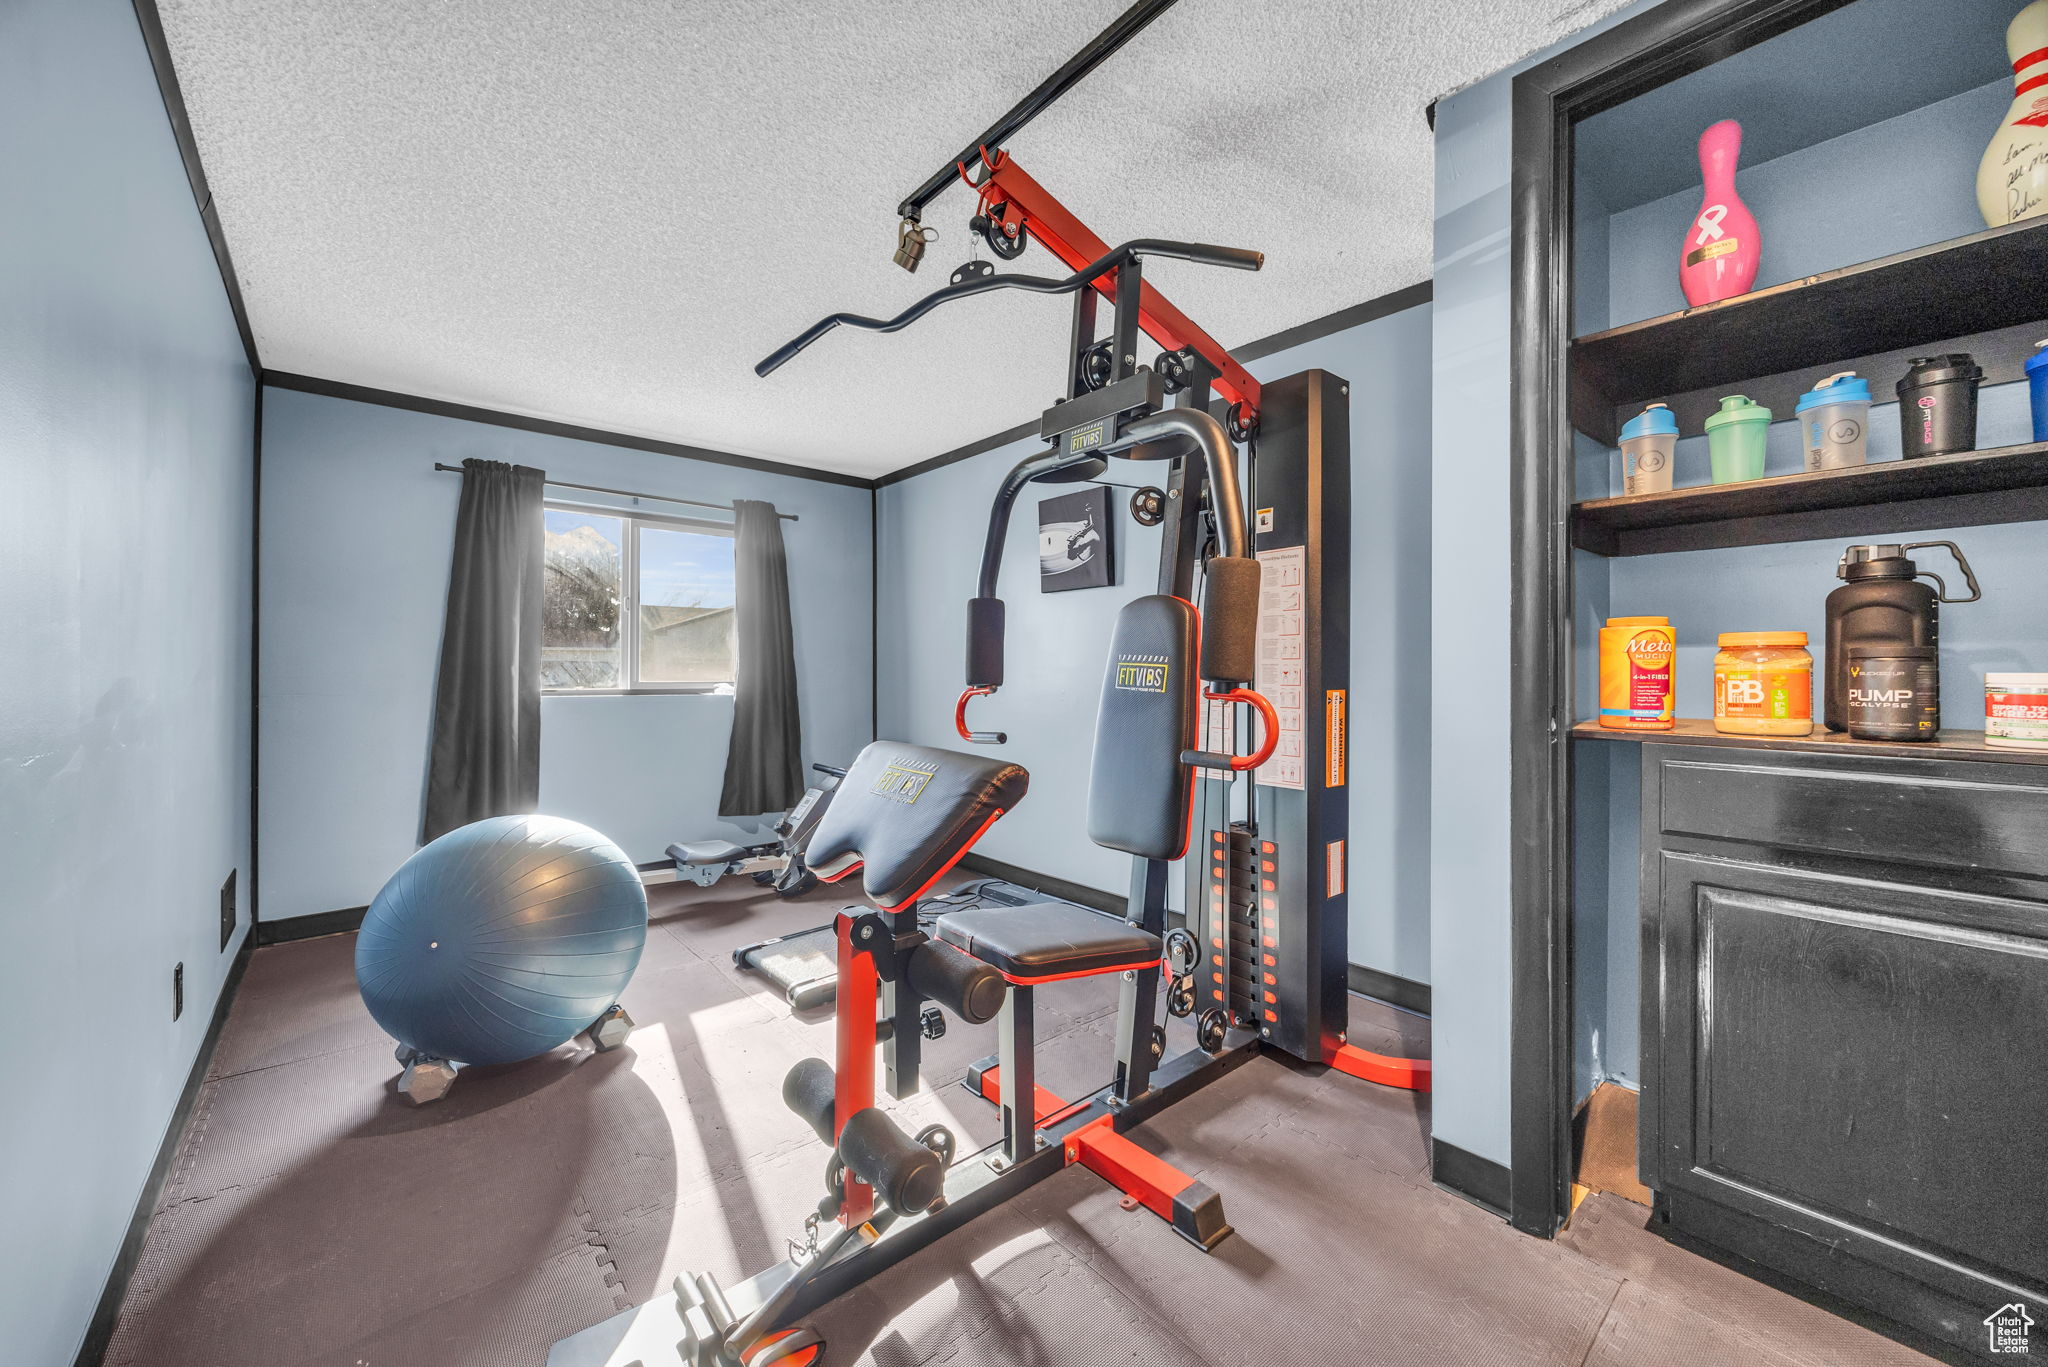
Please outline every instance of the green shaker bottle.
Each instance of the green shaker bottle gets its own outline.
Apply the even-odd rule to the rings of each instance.
[[[1771,410],[1741,394],[1722,398],[1720,410],[1707,417],[1704,424],[1709,444],[1713,484],[1720,485],[1762,478],[1765,469],[1766,438],[1772,415]]]

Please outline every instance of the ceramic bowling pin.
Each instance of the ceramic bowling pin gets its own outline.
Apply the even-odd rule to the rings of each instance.
[[[1741,125],[1733,120],[1723,120],[1703,131],[1698,146],[1704,189],[1702,206],[1687,230],[1681,253],[1681,285],[1689,305],[1695,307],[1744,294],[1752,288],[1760,262],[1760,241],[1756,222],[1736,193],[1734,179],[1741,146]]]
[[[1995,227],[2048,212],[2048,0],[2035,0],[2021,9],[2008,27],[2006,43],[2015,75],[2016,96],[1981,160],[1977,180],[1977,202],[1988,225]]]

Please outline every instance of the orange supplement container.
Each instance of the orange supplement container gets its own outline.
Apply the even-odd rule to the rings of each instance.
[[[1669,731],[1675,728],[1675,690],[1674,685],[1675,637],[1667,617],[1610,617],[1600,632],[1600,726],[1610,729]]]
[[[1722,633],[1718,639],[1720,649],[1715,659],[1714,717],[1717,732],[1758,735],[1803,736],[1812,733],[1812,657],[1807,648],[1807,633],[1796,631]]]

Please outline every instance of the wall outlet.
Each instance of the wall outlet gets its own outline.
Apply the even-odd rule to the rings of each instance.
[[[231,942],[237,923],[237,882],[238,870],[231,870],[220,891],[220,949],[224,952]]]
[[[173,1022],[181,1018],[184,1002],[184,965],[180,962],[174,966],[173,977]]]

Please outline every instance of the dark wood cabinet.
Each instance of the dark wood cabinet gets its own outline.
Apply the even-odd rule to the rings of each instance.
[[[1735,747],[1646,744],[1643,749],[1641,1172],[1670,1228],[1814,1285],[1971,1353],[1986,1350],[1984,1318],[2014,1300],[2048,1306],[2048,767],[1941,758],[1836,756]]]

